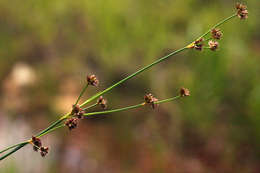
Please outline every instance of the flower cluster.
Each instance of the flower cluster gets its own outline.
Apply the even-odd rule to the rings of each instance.
[[[80,120],[81,119],[83,119],[84,115],[86,112],[86,110],[82,109],[79,104],[75,105],[76,104],[72,105],[72,110],[70,114],[71,117],[66,120],[64,124],[69,128],[69,130],[75,129],[77,127]],[[100,108],[106,109],[107,107],[107,100],[105,99],[101,96],[97,99],[97,101],[95,105],[99,105],[102,107]]]
[[[187,89],[182,87],[180,90],[180,96],[182,97],[186,96],[190,96],[190,91]]]
[[[219,40],[222,38],[223,34],[221,30],[215,27],[211,29],[211,30],[201,37],[193,42],[189,45],[186,47],[188,48],[197,50],[202,51],[204,47],[205,43],[203,42],[208,41],[208,46],[210,47],[205,47],[213,51],[216,51],[219,47],[219,43],[215,40]],[[248,17],[248,11],[246,6],[240,3],[237,3],[236,6],[237,11],[236,14],[240,19],[247,19]],[[210,33],[211,33],[211,38],[203,38]],[[235,15],[234,15],[230,17],[235,17]]]
[[[247,19],[248,17],[248,10],[245,8],[247,8],[246,5],[240,4],[242,3],[237,3],[236,6],[237,12],[237,16],[241,19]]]
[[[92,74],[93,75],[88,75],[87,77],[87,81],[89,85],[96,86],[96,88],[99,84],[99,81],[96,76]]]
[[[102,97],[104,96],[100,96],[97,101],[97,104],[101,106],[101,108],[106,109],[107,107],[107,100]]]
[[[41,138],[38,138],[34,136],[32,136],[31,143],[33,146],[33,150],[37,152],[40,151],[41,156],[44,157],[48,154],[49,150],[49,149],[48,147],[44,147],[43,148],[42,143],[40,139]]]
[[[220,29],[213,28],[211,31],[211,35],[213,39],[215,39],[220,40],[223,34],[222,33]]]
[[[71,117],[73,118],[70,118],[65,121],[65,125],[70,129],[68,130],[71,130],[77,127],[78,126],[79,118],[75,117]]]
[[[147,94],[144,96],[145,104],[149,104],[154,110],[158,104],[154,103],[158,101],[158,99],[154,97],[150,92],[149,94]]]

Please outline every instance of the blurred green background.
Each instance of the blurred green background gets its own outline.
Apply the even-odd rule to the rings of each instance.
[[[222,26],[224,36],[220,43],[220,48],[217,52],[189,50],[175,56],[130,80],[106,94],[109,109],[142,103],[144,94],[150,92],[160,99],[168,98],[177,95],[180,87],[190,88],[191,96],[171,103],[162,104],[155,111],[148,108],[89,118],[80,122],[79,127],[71,132],[66,129],[62,129],[42,138],[44,145],[50,147],[50,152],[46,158],[41,158],[40,154],[33,151],[31,146],[27,146],[0,163],[0,173],[50,173],[60,172],[121,173],[174,173],[217,173],[221,172],[252,173],[260,172],[260,52],[260,0],[248,0],[249,18],[243,21],[236,18]],[[15,0],[0,0],[0,135],[0,149],[29,138],[64,113],[68,112],[75,101],[85,81],[86,74],[95,73],[100,80],[99,88],[89,87],[83,98],[87,98],[147,64],[170,52],[186,45],[217,22],[235,12],[235,1],[229,0],[125,0],[79,0],[75,1],[61,0],[29,0],[25,1]]]

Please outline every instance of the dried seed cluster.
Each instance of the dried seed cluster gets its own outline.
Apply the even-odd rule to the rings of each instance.
[[[190,91],[187,89],[182,87],[180,90],[180,96],[182,97],[186,96],[190,96]]]
[[[188,47],[190,48],[194,49],[193,48],[200,51],[203,49],[204,44],[203,43],[204,39],[202,38],[199,39],[193,42],[192,46]]]
[[[215,29],[215,28],[211,30],[211,35],[213,39],[215,39],[220,40],[223,34],[222,33],[220,29]]]
[[[78,105],[73,105],[72,108],[71,115],[77,117],[78,119],[82,119],[85,112],[82,108],[79,108],[81,107],[77,104]]]
[[[237,16],[241,19],[247,19],[248,17],[248,11],[246,5],[240,4],[242,3],[237,3],[236,6],[237,12]]]
[[[158,99],[154,97],[150,92],[148,95],[147,93],[144,97],[145,103],[150,105],[154,110],[158,104],[154,103],[158,101]]]
[[[212,51],[214,51],[218,48],[219,44],[217,41],[210,40],[208,43],[209,47]]]
[[[79,118],[75,117],[71,117],[73,118],[70,118],[65,121],[65,125],[70,129],[68,130],[71,130],[77,127],[78,126]]]
[[[97,101],[98,106],[99,105],[104,109],[108,108],[107,107],[107,100],[105,99],[101,96],[100,96]]]
[[[78,105],[72,105],[72,109],[71,114],[72,117],[67,119],[64,124],[69,128],[69,130],[75,129],[78,125],[79,121],[84,118],[84,114],[87,112],[79,106],[81,105],[76,104]],[[105,99],[101,96],[100,96],[97,101],[97,105],[100,105],[103,109],[107,108],[107,100]]]
[[[92,74],[93,75],[88,75],[87,77],[87,81],[89,85],[96,86],[96,88],[99,84],[99,81],[96,76]]]
[[[43,148],[42,143],[40,139],[41,138],[38,138],[34,136],[32,136],[32,138],[31,142],[33,146],[33,150],[37,152],[40,151],[41,156],[44,157],[48,154],[49,150],[49,149],[48,147],[44,147]]]
[[[214,28],[210,31],[212,40],[209,40],[208,43],[209,47],[206,47],[213,51],[216,51],[218,49],[219,45],[220,44],[216,41],[214,40],[220,40],[222,38],[223,34],[220,29]],[[246,5],[240,4],[242,3],[237,3],[236,6],[237,12],[237,16],[241,19],[247,19],[248,17],[248,11]],[[195,49],[201,51],[203,50],[205,38],[201,38],[195,41],[186,48],[188,48]],[[206,40],[208,40],[207,38]]]

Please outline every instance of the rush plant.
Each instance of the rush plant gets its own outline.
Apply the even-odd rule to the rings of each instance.
[[[181,52],[192,49],[201,51],[205,49],[211,51],[216,51],[219,47],[219,40],[221,40],[223,35],[221,30],[219,27],[225,23],[236,17],[240,18],[242,20],[248,18],[248,12],[245,5],[238,3],[236,5],[236,11],[235,13],[216,24],[203,34],[189,44],[165,56],[138,70],[137,71],[102,91],[99,92],[83,102],[82,104],[78,104],[82,96],[86,90],[90,86],[98,86],[99,82],[96,76],[92,74],[87,76],[86,83],[72,107],[72,110],[62,116],[45,129],[34,135],[29,139],[23,142],[8,147],[0,152],[0,160],[4,159],[11,155],[25,146],[31,144],[34,150],[40,153],[43,157],[48,154],[49,148],[47,147],[43,147],[40,138],[41,137],[60,128],[68,126],[69,131],[77,127],[79,121],[85,117],[95,115],[106,114],[140,108],[149,105],[152,109],[156,108],[158,104],[160,104],[173,101],[180,98],[191,95],[190,94],[189,90],[185,88],[181,88],[179,92],[175,97],[169,98],[163,100],[159,100],[151,94],[146,94],[144,97],[144,101],[138,104],[126,107],[116,109],[99,111],[97,112],[89,112],[89,109],[97,106],[101,106],[101,108],[106,109],[107,105],[107,101],[102,96],[121,84],[156,65]],[[96,102],[88,106],[86,105],[96,100]]]

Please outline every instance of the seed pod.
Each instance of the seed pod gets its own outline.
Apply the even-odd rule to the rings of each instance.
[[[104,99],[101,95],[97,101],[98,106],[99,105],[104,109],[108,108],[107,107],[107,101],[108,100]]]
[[[87,77],[87,81],[89,85],[96,86],[98,86],[99,82],[99,81],[95,75],[88,75]]]
[[[150,92],[148,95],[147,93],[144,97],[145,103],[151,105],[151,106],[154,110],[158,104],[154,103],[158,101],[158,99],[154,97]]]
[[[180,91],[180,96],[182,97],[186,96],[190,96],[190,91],[189,90],[185,88],[181,88]]]

